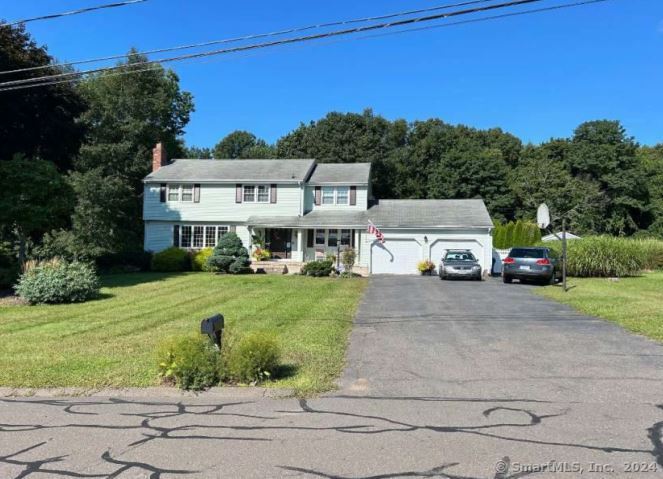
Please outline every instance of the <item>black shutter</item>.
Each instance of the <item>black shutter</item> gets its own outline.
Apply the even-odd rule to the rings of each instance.
[[[199,203],[200,201],[200,184],[194,184],[194,197],[193,199],[194,203]]]
[[[308,231],[307,229],[307,247],[312,248],[314,245],[314,231],[313,229],[309,229]]]
[[[160,202],[162,203],[166,202],[167,194],[167,184],[160,184]]]
[[[317,206],[321,205],[321,188],[320,186],[316,186],[315,189],[315,205]]]
[[[350,230],[351,232],[351,247],[354,248],[355,248],[355,230]]]
[[[351,186],[350,189],[350,196],[349,201],[352,206],[356,205],[356,186]]]
[[[179,241],[180,237],[180,226],[178,225],[174,225],[173,230],[173,246],[175,247],[179,247],[180,243]]]
[[[273,204],[277,203],[277,185],[275,184],[271,184],[271,190],[270,199],[270,203],[274,203]]]

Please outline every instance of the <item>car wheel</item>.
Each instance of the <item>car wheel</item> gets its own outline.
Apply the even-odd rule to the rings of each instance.
[[[511,284],[513,279],[512,278],[505,275],[503,275],[503,282],[509,284]]]

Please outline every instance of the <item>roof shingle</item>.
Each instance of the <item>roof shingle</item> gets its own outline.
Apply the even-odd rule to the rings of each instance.
[[[299,159],[295,160],[273,159],[204,160],[180,159],[162,167],[145,178],[145,182],[172,181],[185,181],[207,183],[256,181],[261,182],[294,182],[305,181],[315,163],[314,159]]]

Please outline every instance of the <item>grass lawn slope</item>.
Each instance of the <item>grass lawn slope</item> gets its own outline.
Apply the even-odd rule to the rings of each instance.
[[[257,275],[243,276],[220,276],[203,273],[164,274],[145,273],[107,276],[103,278],[102,298],[84,304],[41,306],[0,306],[0,385],[16,387],[105,387],[150,386],[158,384],[153,356],[156,343],[165,336],[199,331],[200,320],[218,312],[224,314],[227,327],[241,333],[253,330],[264,330],[278,335],[283,352],[283,361],[291,375],[270,384],[275,386],[295,388],[299,393],[313,393],[331,389],[343,366],[347,339],[356,307],[366,284],[366,279],[339,279]]]
[[[616,323],[628,330],[648,337],[663,343],[663,272],[655,272],[632,278],[623,278],[618,281],[613,281],[603,278],[573,278],[568,282],[574,288],[565,294],[560,287],[549,287],[538,289],[537,293],[549,298],[568,304],[583,313],[603,318]]]

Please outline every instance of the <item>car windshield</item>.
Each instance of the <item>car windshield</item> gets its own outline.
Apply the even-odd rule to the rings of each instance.
[[[509,254],[509,257],[516,258],[535,258],[537,259],[545,257],[545,250],[541,249],[535,249],[513,248]]]
[[[444,261],[476,261],[475,256],[470,252],[447,252]]]

